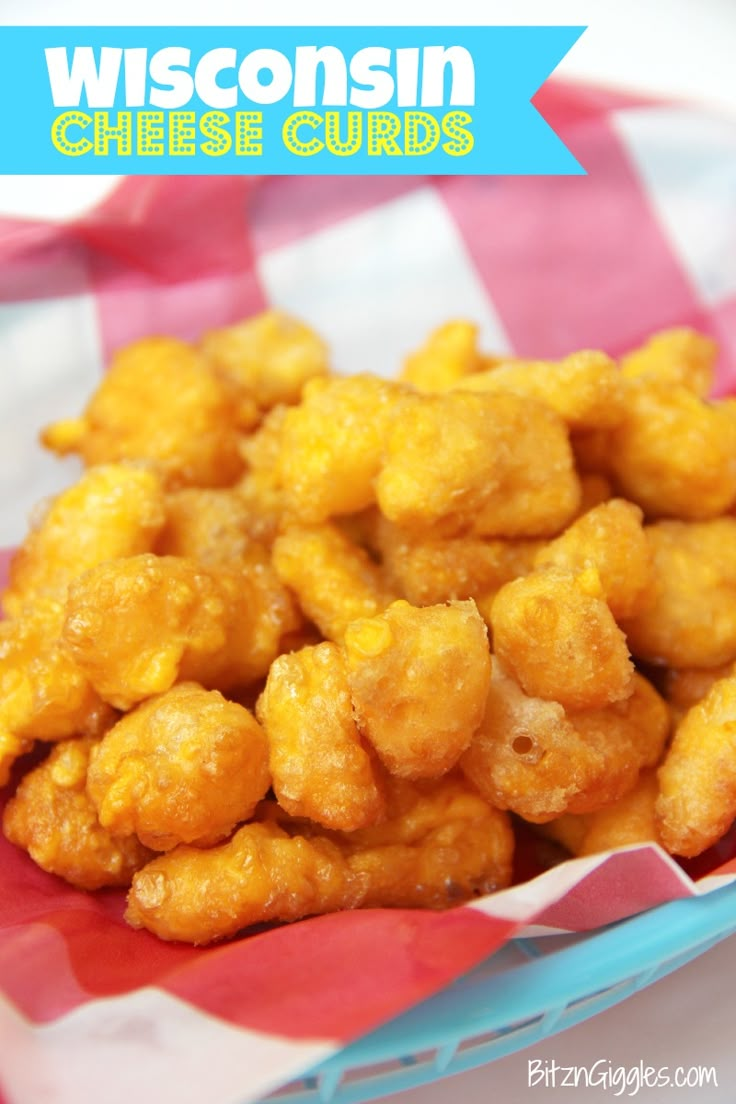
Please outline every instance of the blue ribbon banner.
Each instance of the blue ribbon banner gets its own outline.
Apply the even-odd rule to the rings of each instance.
[[[4,27],[0,39],[1,174],[420,174],[579,175],[585,172],[529,100],[584,31],[582,27],[503,27],[340,27],[336,28],[236,27]]]

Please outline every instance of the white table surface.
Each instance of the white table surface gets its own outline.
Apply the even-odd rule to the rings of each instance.
[[[559,68],[558,75],[686,98],[736,112],[736,0],[515,0],[452,0],[356,0],[348,6],[341,0],[253,0],[210,0],[205,9],[199,0],[127,0],[125,5],[113,2],[103,6],[94,0],[1,0],[0,23],[153,23],[182,25],[188,23],[373,23],[570,23],[587,24],[589,28]],[[635,1098],[650,1103],[736,1101],[736,1049],[732,1042],[736,1005],[733,967],[736,959],[736,935],[669,977],[597,1017],[529,1049],[478,1070],[387,1098],[388,1104],[482,1104],[553,1100],[559,1104],[620,1099],[613,1090],[527,1087],[527,1063],[531,1058],[566,1066],[590,1066],[599,1059],[630,1068],[642,1061],[648,1066],[715,1066],[719,1088],[687,1089],[642,1089]],[[0,212],[34,215],[79,209],[109,188],[110,178],[65,178],[51,190],[42,178],[0,177]],[[47,210],[51,195],[58,211]]]

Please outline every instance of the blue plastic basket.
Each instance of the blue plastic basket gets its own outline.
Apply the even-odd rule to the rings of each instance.
[[[515,940],[439,994],[349,1046],[267,1098],[269,1104],[328,1104],[357,1104],[478,1067],[540,1041],[601,1012],[680,967],[736,931],[736,883],[701,897],[672,902],[590,934]]]

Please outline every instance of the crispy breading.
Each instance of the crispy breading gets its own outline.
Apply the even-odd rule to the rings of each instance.
[[[279,529],[286,506],[284,492],[278,470],[283,422],[288,408],[283,404],[270,409],[256,431],[241,441],[241,454],[247,466],[245,473],[235,488],[248,515],[248,531],[253,538],[270,546]]]
[[[669,718],[666,706],[642,676],[634,676],[634,692],[627,701],[602,709],[570,713],[558,702],[527,696],[494,656],[492,680],[483,721],[460,761],[462,769],[485,797],[497,807],[512,810],[531,822],[541,823],[567,812],[587,813],[615,800],[633,787],[641,769],[658,762],[669,731]]]
[[[359,617],[370,617],[383,611],[396,597],[396,593],[390,590],[378,566],[363,549],[354,544],[332,523],[310,526],[291,526],[275,540],[272,551],[273,566],[282,583],[295,593],[302,611],[327,639],[340,641],[349,623]]]
[[[61,454],[78,452],[88,466],[133,458],[149,460],[170,487],[189,486],[227,486],[236,480],[243,467],[238,450],[237,409],[231,389],[213,375],[204,357],[186,343],[167,337],[150,337],[131,344],[117,353],[82,416],[47,427],[41,440],[49,448]]]
[[[655,805],[658,794],[657,776],[655,770],[644,770],[640,775],[634,788],[617,800],[591,813],[578,815],[566,814],[556,820],[547,823],[539,829],[545,835],[560,843],[575,856],[589,855],[620,847],[649,842],[661,843],[655,813]]]
[[[35,739],[56,740],[78,734],[96,735],[110,722],[115,713],[95,692],[86,676],[56,638],[63,611],[59,607],[29,615],[19,620],[0,622],[0,786],[7,784],[11,767],[16,759],[30,749]]]
[[[675,667],[711,668],[736,659],[736,517],[723,517],[704,522],[661,521],[646,527],[645,531],[652,553],[653,571],[645,605],[635,617],[622,622],[632,653],[638,658],[654,664]]]
[[[167,690],[178,680],[195,679],[210,688],[225,689],[262,677],[279,651],[280,637],[300,625],[292,602],[264,555],[251,551],[251,559],[232,570],[208,569],[187,558],[149,554],[108,561],[79,578],[70,589],[62,638],[66,647],[104,700],[123,710],[150,696]]]
[[[58,743],[44,762],[26,774],[5,810],[3,824],[4,833],[11,842],[28,851],[33,860],[46,871],[59,876],[78,888],[92,890],[107,886],[128,886],[134,873],[154,856],[135,836],[116,836],[101,825],[85,788],[91,750],[97,745],[97,740],[86,737],[78,737]]]
[[[205,565],[230,565],[246,556],[255,542],[251,531],[252,515],[241,495],[234,489],[216,489],[186,488],[167,495],[165,501],[166,521],[154,550],[159,556],[171,555],[193,559]]]
[[[507,816],[487,804],[466,782],[454,777],[417,785],[392,782],[390,818],[379,828],[353,833],[325,833],[306,821],[290,821],[270,803],[263,803],[259,820],[240,829],[227,844],[207,850],[184,846],[154,860],[134,878],[125,919],[135,927],[144,927],[163,938],[201,944],[233,936],[243,929],[268,920],[293,921],[309,915],[359,907],[448,907],[472,896],[504,887],[510,882],[513,837]]]
[[[671,746],[658,773],[660,793],[655,806],[660,834],[665,847],[676,855],[691,857],[699,854],[717,841],[728,830],[736,815],[736,679],[730,676],[715,682],[705,697],[688,711],[676,729]]]
[[[54,499],[41,519],[31,531],[11,562],[9,585],[3,596],[3,608],[8,616],[17,617],[34,604],[64,603],[70,582],[89,569],[109,559],[146,552],[152,548],[165,520],[163,489],[157,477],[145,468],[129,464],[110,464],[89,470],[74,484]]]
[[[282,484],[286,507],[296,520],[307,523],[320,523],[335,515],[349,514],[363,509],[375,501],[374,482],[381,466],[385,440],[390,422],[409,390],[398,384],[365,375],[330,380],[313,380],[306,386],[301,404],[286,411],[281,426],[281,446],[276,473]]]
[[[542,546],[542,541],[487,539],[476,537],[432,538],[400,527],[382,518],[377,525],[377,541],[389,583],[407,600],[416,606],[436,604],[450,600],[474,598],[478,603],[491,601],[498,589],[507,582],[532,570],[535,556]]]
[[[501,889],[510,883],[514,840],[508,816],[487,802],[473,786],[456,771],[437,780],[410,783],[397,778],[388,778],[388,813],[384,822],[342,837],[352,874],[368,884],[362,907],[445,908],[469,898]]]
[[[235,825],[249,819],[270,785],[267,743],[264,732],[249,710],[191,682],[181,683],[164,694],[152,698],[119,720],[93,750],[87,780],[87,790],[103,826],[118,835],[136,835],[147,846],[160,852],[185,842],[208,846],[225,838]]]
[[[671,385],[682,385],[695,394],[704,397],[710,393],[714,381],[717,345],[710,337],[685,327],[662,331],[652,336],[640,347],[627,354],[621,361],[622,376],[626,378],[644,377],[662,381]]]
[[[208,331],[200,340],[199,349],[213,368],[216,375],[226,380],[236,393],[240,407],[239,420],[244,429],[254,424],[257,413],[282,403],[294,404],[299,401],[304,385],[309,379],[329,375],[327,346],[308,325],[278,310],[269,310],[230,326]]]
[[[652,553],[643,529],[641,509],[622,499],[615,498],[595,507],[578,519],[558,538],[540,549],[535,559],[535,567],[552,566],[575,573],[591,565],[598,571],[605,600],[616,620],[633,616],[646,601],[652,575]]]
[[[329,828],[349,831],[375,823],[384,813],[385,803],[380,772],[364,744],[355,722],[344,654],[335,643],[325,642],[278,658],[271,666],[265,688],[258,702],[256,713],[268,737],[269,761],[274,791],[282,807],[293,816],[306,817]]]
[[[580,485],[574,470],[566,427],[558,415],[541,403],[507,394],[477,394],[455,391],[442,395],[417,395],[404,401],[401,415],[393,419],[385,443],[385,458],[375,481],[375,492],[382,514],[400,526],[429,529],[436,536],[534,537],[555,535],[575,516],[580,500]]]
[[[685,520],[704,520],[714,518],[730,509],[736,499],[736,410],[731,402],[708,403],[686,387],[644,376],[628,381],[625,418],[610,434],[610,462],[620,493],[642,507],[649,518],[675,518]]]
[[[616,425],[622,420],[624,411],[624,393],[617,364],[603,352],[582,349],[558,361],[516,360],[460,379],[456,386],[461,389],[487,393],[504,392],[539,401],[551,408],[574,430],[606,428]]]
[[[490,659],[486,628],[472,601],[418,608],[401,599],[376,618],[355,620],[346,630],[344,643],[347,659],[349,685],[358,725],[390,772],[411,780],[438,777],[450,770],[468,745],[482,718],[490,677]]]
[[[617,625],[605,600],[600,578],[595,568],[590,566],[575,574],[550,567],[512,581],[498,591],[491,610],[494,649],[506,668],[514,674],[524,691],[531,696],[561,703],[567,709],[594,709],[627,698],[633,689],[633,669],[624,635]]]
[[[451,388],[468,376],[483,369],[486,365],[477,345],[478,327],[467,320],[454,320],[444,324],[432,332],[423,346],[408,356],[402,367],[401,378],[423,392],[442,392]]]

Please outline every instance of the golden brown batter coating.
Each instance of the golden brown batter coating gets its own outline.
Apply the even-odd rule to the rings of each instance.
[[[378,617],[355,621],[346,629],[345,640],[349,685],[358,725],[390,772],[407,779],[436,778],[449,771],[467,747],[482,718],[490,677],[490,660],[486,628],[472,600],[418,609],[400,599]]]
[[[553,566],[573,573],[579,572],[592,564],[598,571],[605,600],[616,620],[633,616],[646,601],[652,575],[652,554],[642,526],[642,511],[636,506],[622,499],[615,498],[595,507],[574,522],[560,537],[543,547],[536,556],[535,563],[537,567]]]
[[[149,460],[170,487],[191,486],[226,486],[234,483],[243,467],[238,451],[237,408],[231,389],[213,375],[205,358],[186,343],[167,337],[151,337],[131,344],[117,353],[81,418],[60,422],[47,428],[42,439],[49,448],[61,454],[78,452],[88,466],[134,458]]]
[[[736,816],[736,678],[728,677],[715,682],[704,699],[690,709],[676,729],[671,746],[658,773],[660,792],[656,805],[658,825],[665,847],[674,854],[691,857],[699,854],[718,840],[728,829]]]
[[[489,366],[477,347],[478,327],[467,320],[455,320],[444,324],[432,332],[423,346],[406,358],[402,369],[401,378],[423,392],[433,393],[446,391],[460,383],[468,376]]]
[[[226,837],[235,825],[250,818],[270,785],[266,736],[250,712],[234,702],[226,701],[218,691],[206,691],[195,683],[181,683],[166,693],[149,700],[118,721],[93,752],[86,785],[102,825],[117,835],[135,835],[154,850],[168,850],[183,842],[207,846]]]
[[[382,518],[376,529],[385,572],[390,583],[408,601],[417,606],[437,604],[451,600],[474,598],[480,606],[482,601],[489,604],[500,587],[511,580],[526,574],[533,569],[535,554],[543,547],[541,541],[527,540],[498,540],[469,537],[445,538],[432,538],[399,527]]]
[[[253,424],[261,412],[281,403],[294,404],[299,401],[304,385],[309,379],[329,374],[327,346],[312,329],[292,317],[277,310],[270,310],[231,326],[210,331],[203,336],[199,347],[217,376],[225,380],[238,396],[240,425],[246,428]]]
[[[418,395],[405,400],[400,416],[394,418],[386,439],[385,457],[379,473],[374,469],[376,498],[384,516],[403,527],[425,528],[440,536],[533,537],[556,535],[575,515],[580,501],[580,485],[574,470],[567,430],[559,416],[541,403],[507,394],[478,394],[456,390],[444,395]]]
[[[251,560],[237,571],[209,570],[186,558],[148,555],[108,561],[76,581],[70,589],[62,638],[73,658],[105,701],[124,710],[152,695],[167,690],[178,680],[193,679],[211,688],[226,689],[262,677],[277,654],[281,636],[299,625],[292,602],[262,553],[253,551]]]
[[[113,710],[101,700],[82,671],[58,641],[55,630],[61,619],[61,609],[42,610],[18,620],[0,622],[0,786],[7,784],[10,770],[15,759],[29,750],[35,739],[54,740],[78,734],[96,734],[109,724],[114,715]]]
[[[650,518],[668,517],[694,521],[714,518],[730,509],[736,499],[736,410],[731,402],[707,403],[687,387],[675,385],[664,379],[653,379],[643,376],[628,382],[625,419],[610,433],[610,460],[620,493],[640,506]]]
[[[263,803],[259,821],[243,826],[227,844],[207,850],[184,846],[154,860],[136,876],[129,895],[126,919],[135,927],[145,927],[163,939],[205,943],[235,935],[240,930],[265,921],[293,921],[309,915],[359,907],[448,907],[472,896],[504,887],[510,882],[513,836],[506,815],[489,806],[465,781],[454,777],[416,785],[392,782],[390,819],[379,828],[355,833],[322,833],[305,821],[290,821],[270,803]]]
[[[599,575],[594,567],[587,567],[576,575],[553,568],[538,571],[506,584],[497,594],[491,610],[494,649],[505,667],[512,672],[528,696],[560,702],[566,709],[596,709],[626,698],[631,693],[633,672],[625,637],[616,624],[604,597]]]
[[[246,465],[245,473],[234,489],[238,495],[246,511],[248,519],[248,531],[253,539],[269,547],[279,530],[286,507],[285,496],[278,470],[283,420],[288,407],[281,405],[273,408],[266,414],[256,431],[241,441],[240,450]]]
[[[333,643],[325,642],[278,658],[271,667],[265,689],[257,704],[257,715],[266,732],[269,748],[269,761],[274,791],[282,807],[293,816],[306,817],[329,828],[349,831],[375,823],[383,814],[385,805],[381,777],[372,758],[364,746],[354,720],[345,658],[341,649]]]
[[[349,623],[359,617],[370,617],[383,611],[397,596],[388,587],[379,568],[364,550],[353,543],[332,523],[325,523],[317,526],[291,526],[275,540],[272,551],[273,564],[280,580],[294,592],[306,617],[315,624],[326,638],[337,641],[341,640]]]
[[[651,769],[642,772],[635,787],[616,801],[591,813],[581,815],[567,814],[544,825],[539,831],[560,843],[575,856],[590,855],[616,848],[651,842],[661,843],[655,815],[655,805],[658,793],[657,773]]]
[[[497,807],[512,810],[531,822],[541,823],[567,812],[589,812],[617,799],[633,787],[642,768],[658,762],[670,727],[666,706],[641,676],[635,676],[634,692],[628,701],[604,709],[567,713],[559,702],[528,697],[494,656],[492,681],[483,722],[460,761],[461,768],[484,796]]]
[[[736,659],[736,517],[723,517],[705,522],[660,521],[645,528],[652,555],[653,572],[645,606],[635,617],[622,623],[632,654],[650,663],[675,667],[712,668]]]
[[[461,379],[457,385],[461,389],[487,393],[496,392],[507,392],[542,402],[553,410],[574,430],[606,428],[616,425],[622,420],[624,409],[624,393],[617,364],[602,352],[584,350],[574,353],[558,362],[521,360],[495,366],[489,370]]]
[[[320,523],[333,516],[354,513],[375,502],[374,480],[380,471],[388,425],[407,395],[407,389],[395,383],[364,375],[329,380],[313,380],[306,386],[301,404],[285,412],[281,427],[281,447],[277,471],[283,488],[286,507],[296,520],[306,523]]]
[[[510,884],[514,839],[507,815],[489,804],[457,771],[438,780],[409,783],[395,777],[387,781],[389,803],[387,819],[382,824],[343,836],[352,874],[368,882],[362,907],[444,908],[481,894],[493,892]]]
[[[19,617],[33,604],[64,603],[70,582],[91,568],[109,559],[146,552],[152,548],[165,520],[164,499],[160,481],[150,470],[130,464],[111,464],[91,469],[74,484],[54,499],[37,526],[33,528],[11,562],[9,585],[3,596],[3,608],[9,617]]]
[[[103,828],[85,789],[90,754],[97,741],[90,738],[80,737],[62,741],[56,745],[42,764],[26,774],[5,810],[3,828],[8,840],[29,852],[34,861],[45,870],[61,877],[78,888],[92,890],[107,886],[128,886],[133,874],[152,858],[152,853],[134,836],[120,837]]]
[[[158,555],[171,555],[193,559],[207,566],[227,565],[243,558],[255,543],[251,532],[252,514],[236,489],[217,489],[185,488],[167,495],[165,500],[166,522],[154,549]]]
[[[647,342],[624,357],[621,362],[622,377],[634,379],[640,377],[686,387],[695,394],[704,397],[710,393],[714,381],[717,346],[712,339],[691,329],[682,327],[662,331],[652,336]]]

